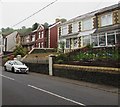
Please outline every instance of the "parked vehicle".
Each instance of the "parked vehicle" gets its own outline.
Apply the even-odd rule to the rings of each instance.
[[[6,71],[11,71],[17,73],[28,73],[29,72],[29,68],[24,64],[20,61],[16,60],[11,60],[7,61],[4,65],[5,72]]]

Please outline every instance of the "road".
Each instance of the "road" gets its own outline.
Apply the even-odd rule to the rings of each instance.
[[[118,105],[118,95],[117,93],[113,93],[97,89],[84,86],[83,86],[69,82],[66,82],[62,77],[61,79],[56,77],[45,75],[33,73],[25,74],[18,74],[4,71],[0,66],[0,78],[2,78],[2,105],[79,105],[83,106],[92,105]]]

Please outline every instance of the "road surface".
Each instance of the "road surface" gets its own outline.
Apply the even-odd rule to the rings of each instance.
[[[2,78],[2,105],[79,105],[83,106],[92,105],[118,105],[118,95],[117,93],[113,93],[97,89],[89,87],[83,86],[69,82],[66,82],[62,77],[61,79],[53,76],[51,76],[40,74],[35,73],[23,74],[19,74],[3,71],[1,66],[0,68],[0,78]]]

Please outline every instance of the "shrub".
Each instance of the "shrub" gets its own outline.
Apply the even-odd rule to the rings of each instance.
[[[26,55],[27,53],[27,49],[22,47],[23,46],[16,46],[16,48],[13,53],[14,53],[15,57],[18,55],[21,55],[22,57]]]

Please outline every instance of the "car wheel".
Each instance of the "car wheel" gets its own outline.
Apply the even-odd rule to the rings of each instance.
[[[6,66],[4,66],[4,70],[7,71]]]
[[[12,68],[12,72],[15,72],[15,70],[13,66]]]

